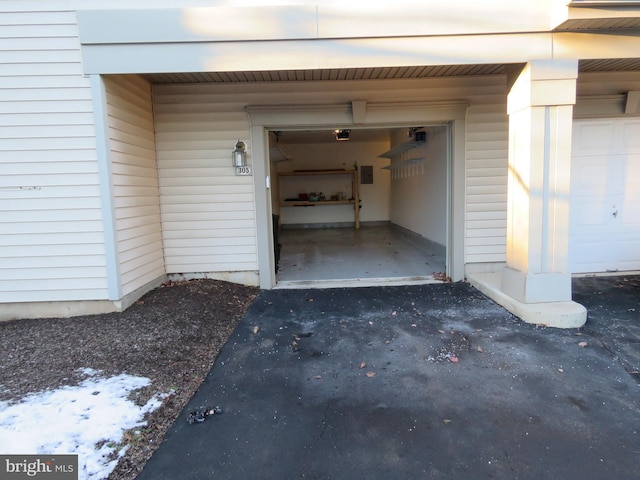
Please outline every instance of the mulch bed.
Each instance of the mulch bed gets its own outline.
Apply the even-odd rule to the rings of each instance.
[[[39,319],[20,320],[0,323],[0,400],[16,401],[28,394],[80,383],[85,377],[79,369],[92,368],[106,377],[122,373],[151,378],[151,386],[135,392],[135,402],[142,405],[157,392],[174,392],[148,418],[146,427],[137,432],[126,453],[110,476],[109,480],[127,480],[135,478],[211,368],[220,350],[235,329],[258,292],[258,288],[211,280],[193,280],[182,282],[168,282],[146,295],[124,312],[71,318]],[[134,437],[125,434],[125,441]]]

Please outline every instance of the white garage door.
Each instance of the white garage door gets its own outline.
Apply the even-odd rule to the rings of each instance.
[[[572,164],[571,171],[571,204],[569,269],[573,273],[640,270],[640,117],[591,120],[579,120],[574,123]]]

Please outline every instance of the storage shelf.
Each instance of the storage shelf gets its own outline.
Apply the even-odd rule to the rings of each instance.
[[[391,159],[396,157],[406,152],[414,149],[425,144],[425,141],[409,141],[399,145],[384,153],[379,155],[378,157],[383,158],[387,158]]]
[[[291,161],[292,157],[280,147],[269,147],[269,158],[272,163],[277,163],[287,161]]]
[[[353,175],[357,170],[305,170],[303,171],[279,172],[279,176],[295,176],[318,175]]]
[[[392,164],[381,168],[383,169],[392,170],[404,167],[410,165],[422,162],[425,158],[415,158],[411,159],[407,159]]]
[[[335,205],[357,205],[358,207],[354,208],[354,219],[355,229],[360,229],[359,187],[358,170],[354,169],[350,170],[342,169],[344,170],[309,170],[278,172],[278,197],[281,190],[280,184],[284,177],[311,176],[328,176],[347,175],[351,176],[352,192],[352,198],[348,200],[324,200],[320,201],[296,200],[280,200],[279,205],[282,207],[309,207]]]
[[[336,201],[330,200],[326,200],[322,201],[281,201],[279,205],[287,207],[290,206],[302,206],[306,207],[309,206],[313,206],[320,205],[318,206],[331,205],[341,205],[354,204],[353,200]]]

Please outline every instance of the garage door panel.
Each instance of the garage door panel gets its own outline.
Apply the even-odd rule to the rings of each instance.
[[[608,178],[609,172],[609,167],[606,156],[595,156],[593,157],[586,157],[582,158],[572,171],[572,191],[577,192],[574,194],[587,196],[594,195],[601,195],[606,194],[608,190],[607,186],[608,182],[602,180]]]
[[[615,144],[614,125],[610,120],[593,122],[578,124],[574,125],[573,140],[573,154],[578,156],[597,155],[601,155],[611,153],[616,148]]]
[[[640,252],[640,233],[634,237],[626,239],[618,242],[614,251],[614,260],[618,266],[618,270],[624,271],[625,270],[640,270],[640,257],[637,252]]]
[[[629,155],[626,160],[626,165],[623,166],[624,184],[624,192],[625,196],[630,195],[640,195],[640,154],[635,154],[633,155]]]
[[[599,120],[583,120],[575,122],[574,129],[571,175],[570,245],[569,266],[571,272],[578,273],[633,270],[640,270],[640,118],[620,118]]]
[[[591,196],[583,196],[576,199],[576,203],[579,202],[579,207],[572,208],[571,213],[571,232],[574,234],[582,234],[597,233],[604,230],[610,221],[610,211],[608,207],[609,197],[605,195],[595,195]]]
[[[611,239],[606,236],[600,235],[593,238],[587,238],[581,236],[570,239],[571,243],[569,262],[572,272],[579,272],[581,273],[606,271],[610,261],[609,244]]]
[[[618,215],[619,228],[621,232],[631,234],[640,231],[640,194],[634,195],[626,195],[621,205]]]
[[[636,154],[640,153],[640,119],[626,121],[622,127],[622,138],[620,152],[622,154]]]

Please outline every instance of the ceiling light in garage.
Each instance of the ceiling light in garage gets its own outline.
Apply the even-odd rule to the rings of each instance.
[[[351,130],[347,129],[337,129],[333,131],[335,132],[336,140],[341,141],[348,141],[350,137]]]

